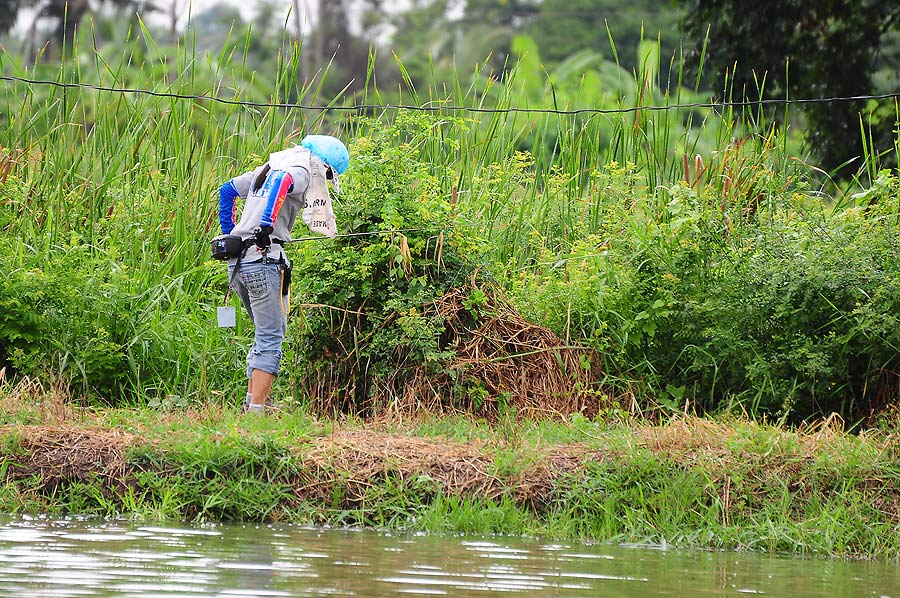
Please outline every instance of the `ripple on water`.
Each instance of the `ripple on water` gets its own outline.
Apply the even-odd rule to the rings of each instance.
[[[0,598],[126,597],[130,598],[234,596],[280,597],[335,596],[456,596],[464,598],[494,594],[518,594],[532,598],[596,596],[769,594],[804,598],[839,595],[899,597],[900,575],[897,563],[861,563],[746,554],[679,551],[596,544],[543,544],[522,539],[388,534],[355,530],[328,530],[282,526],[154,526],[44,518],[0,521]]]

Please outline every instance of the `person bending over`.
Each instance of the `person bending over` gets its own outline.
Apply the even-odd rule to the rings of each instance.
[[[343,174],[349,165],[349,155],[344,144],[333,136],[311,135],[304,138],[299,145],[270,155],[266,164],[232,178],[220,187],[219,216],[222,233],[241,237],[241,255],[229,260],[230,286],[240,298],[254,326],[254,340],[248,351],[246,372],[248,381],[244,410],[261,412],[265,410],[274,380],[279,372],[283,343],[286,333],[289,295],[290,263],[284,251],[284,243],[291,241],[291,231],[299,215],[311,231],[330,237],[336,236],[336,227],[327,181],[331,180],[333,188],[338,189],[338,175]],[[236,207],[238,198],[244,198],[244,204],[238,220]]]

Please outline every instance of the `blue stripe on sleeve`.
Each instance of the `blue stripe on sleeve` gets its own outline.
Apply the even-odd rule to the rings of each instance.
[[[234,219],[235,201],[239,195],[237,190],[232,181],[228,181],[220,187],[219,194],[219,217],[221,229],[224,234],[230,234],[235,225]]]

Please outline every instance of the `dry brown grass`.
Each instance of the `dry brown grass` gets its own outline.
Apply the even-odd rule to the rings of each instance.
[[[603,367],[598,353],[586,347],[570,345],[549,329],[529,322],[510,305],[491,293],[486,293],[487,303],[480,311],[485,315],[472,322],[464,313],[469,290],[457,289],[441,298],[436,307],[437,314],[447,323],[448,334],[454,339],[456,356],[450,368],[480,381],[491,397],[509,395],[509,403],[524,415],[540,417],[566,415],[577,412],[595,413],[599,407],[596,396],[590,393],[591,382],[598,379]]]
[[[538,441],[528,446],[499,432],[489,440],[463,441],[410,435],[423,413],[408,414],[401,409],[367,421],[363,430],[334,420],[314,428],[320,431],[299,436],[275,423],[268,432],[293,452],[302,473],[292,482],[297,499],[329,502],[338,484],[350,504],[364,500],[368,491],[390,477],[404,483],[424,480],[446,495],[495,500],[503,496],[538,509],[546,505],[562,477],[580,472],[590,463],[609,459],[626,463],[634,451],[649,451],[678,468],[697,468],[709,474],[709,491],[719,496],[724,524],[728,524],[735,508],[748,508],[770,488],[782,485],[802,497],[822,492],[822,483],[840,482],[840,470],[852,471],[868,501],[893,521],[900,519],[900,494],[893,479],[883,479],[884,463],[895,462],[900,442],[898,435],[883,433],[846,434],[843,422],[836,416],[795,431],[746,420],[715,420],[684,414],[658,426],[638,420],[595,437],[585,436],[585,442],[562,444]],[[0,426],[0,438],[15,449],[15,464],[6,475],[19,478],[37,474],[43,487],[51,489],[70,481],[100,481],[105,491],[120,492],[132,485],[139,467],[127,460],[130,449],[149,445],[165,459],[166,447],[216,441],[221,434],[260,435],[252,426],[232,425],[233,412],[216,406],[158,413],[147,428],[136,419],[126,432],[114,427],[125,418],[101,410],[91,411],[74,407],[64,393],[25,379],[13,387],[4,387],[6,409],[28,414],[27,423]],[[496,459],[501,453],[512,466],[498,469]],[[823,480],[821,464],[828,472]]]
[[[334,348],[322,350],[327,359],[301,382],[314,412],[325,415],[350,414],[377,417],[389,414],[395,417],[410,417],[424,410],[437,414],[463,412],[490,419],[509,408],[522,417],[557,418],[577,412],[593,415],[613,402],[597,385],[603,374],[601,357],[596,350],[567,343],[550,329],[527,322],[495,289],[474,280],[448,292],[433,303],[422,306],[423,314],[431,321],[441,321],[440,351],[450,351],[454,355],[435,372],[427,365],[410,358],[408,350],[398,346],[393,359],[396,364],[392,373],[373,376],[366,372],[365,348],[376,331],[368,329],[364,311],[352,311],[324,305],[307,305],[302,307],[327,310]],[[377,325],[382,327],[394,324],[396,313]],[[475,306],[470,301],[474,293],[484,298]]]
[[[6,368],[0,368],[0,398],[2,398],[5,410],[10,413],[16,413],[24,415],[26,419],[35,419],[45,423],[55,423],[70,422],[78,420],[80,411],[73,401],[67,387],[60,384],[47,385],[41,381],[26,376],[14,382],[7,379]]]
[[[346,500],[353,504],[364,500],[367,489],[389,477],[402,481],[421,479],[423,475],[441,489],[442,494],[491,500],[507,495],[517,503],[538,507],[548,501],[556,480],[579,469],[587,459],[603,459],[602,454],[579,445],[554,446],[538,451],[516,474],[501,476],[495,472],[492,454],[495,449],[478,442],[466,443],[443,439],[411,437],[370,430],[348,430],[321,437],[305,438],[292,447],[304,473],[292,482],[297,499],[329,501],[335,484],[340,484]],[[45,491],[52,492],[62,484],[77,481],[98,482],[105,493],[122,491],[131,486],[138,468],[127,459],[129,448],[151,444],[164,455],[163,443],[140,434],[89,425],[56,424],[35,426],[0,426],[0,438],[15,435],[19,442],[14,464],[8,475],[19,479],[37,474]]]
[[[838,462],[862,442],[871,454],[851,469],[853,482],[867,501],[891,521],[900,521],[900,492],[894,479],[884,478],[885,462],[897,447],[897,438],[859,439],[846,435],[836,419],[799,431],[788,431],[744,421],[728,423],[684,415],[659,426],[637,423],[623,441],[599,438],[588,443],[512,445],[501,437],[468,442],[368,429],[337,429],[329,434],[283,439],[299,467],[292,478],[279,478],[292,486],[296,500],[331,505],[336,487],[340,489],[342,503],[350,509],[371,499],[369,492],[390,478],[400,483],[434,483],[434,491],[446,496],[475,497],[481,500],[509,499],[540,512],[552,499],[561,479],[582,472],[589,463],[609,460],[626,464],[635,450],[647,450],[675,467],[703,471],[709,476],[707,490],[718,498],[724,525],[765,504],[767,494],[775,488],[785,488],[803,502],[819,495],[824,499],[846,481],[839,472],[845,465]],[[120,494],[133,486],[136,474],[159,466],[158,476],[182,475],[161,465],[137,465],[128,461],[129,449],[151,445],[165,464],[167,447],[182,434],[190,435],[189,428],[153,437],[141,430],[127,432],[88,421],[42,425],[0,426],[0,438],[15,438],[15,464],[6,475],[12,480],[38,474],[44,493],[76,480],[98,484],[106,495]],[[498,470],[496,459],[502,453],[516,465]],[[817,466],[824,454],[838,469]],[[237,434],[260,434],[238,427]]]
[[[10,426],[0,427],[0,438],[15,433],[19,439],[20,455],[16,458],[19,477],[39,474],[45,487],[54,488],[64,481],[83,481],[93,478],[100,478],[105,486],[127,488],[131,468],[127,460],[127,450],[138,441],[138,437],[114,428],[108,429],[75,425],[58,424],[54,426]]]
[[[401,377],[383,380],[373,391],[367,415],[377,417],[388,415],[397,418],[412,417],[423,411],[435,414],[462,412],[494,420],[503,409],[511,410],[521,417],[536,418],[560,418],[576,412],[593,416],[613,401],[598,390],[597,383],[602,377],[602,363],[599,353],[587,347],[568,344],[550,329],[530,323],[490,288],[471,283],[446,294],[428,308],[427,313],[440,319],[446,327],[441,342],[455,354],[441,373],[428,372],[424,366]],[[474,288],[484,293],[485,301],[477,307],[478,316],[474,316],[467,302]],[[318,411],[324,413],[342,412],[346,405],[327,400],[317,402]],[[316,385],[327,396],[330,379]],[[329,371],[336,381],[342,379],[338,372]]]
[[[569,474],[581,467],[586,459],[599,459],[601,454],[579,445],[554,446],[541,451],[512,478],[495,473],[492,455],[493,448],[478,442],[465,443],[443,439],[411,437],[369,430],[342,431],[320,439],[305,454],[305,458],[321,470],[341,472],[349,490],[356,498],[361,499],[367,486],[391,473],[401,480],[426,476],[438,484],[448,494],[458,496],[477,496],[488,500],[510,495],[519,504],[545,504],[553,484],[559,477]]]
[[[742,500],[741,508],[760,507],[768,488],[786,487],[791,494],[808,498],[817,495],[825,499],[847,482],[840,470],[852,472],[852,481],[869,502],[890,520],[900,522],[900,492],[892,473],[889,480],[881,472],[891,469],[900,448],[900,438],[895,434],[846,434],[841,417],[835,416],[791,430],[744,420],[733,422],[712,420],[694,416],[675,417],[663,426],[640,426],[634,432],[634,445],[650,449],[680,467],[701,469],[710,475],[709,487],[715,489],[722,506],[723,525],[728,525],[734,500]]]

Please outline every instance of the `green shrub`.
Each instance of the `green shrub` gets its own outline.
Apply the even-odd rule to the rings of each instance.
[[[896,247],[900,224],[897,211],[897,178],[884,174],[879,187],[864,195],[869,207],[828,208],[817,198],[800,193],[785,198],[777,195],[751,215],[708,203],[701,192],[679,185],[629,204],[609,203],[597,221],[604,231],[573,244],[563,260],[548,254],[541,260],[550,265],[529,270],[511,279],[516,297],[525,314],[581,341],[591,343],[605,353],[607,371],[644,383],[645,405],[661,404],[683,409],[685,399],[705,412],[733,408],[795,420],[836,412],[853,421],[884,405],[884,385],[897,367],[900,261]]]
[[[0,279],[0,365],[10,366],[15,372],[40,378],[72,383],[76,392],[113,398],[117,396],[127,373],[126,348],[127,328],[129,320],[127,289],[113,265],[93,255],[87,246],[72,246],[41,259],[35,254],[25,255],[23,246],[7,242],[0,252],[1,269],[6,275]]]
[[[885,372],[896,366],[899,338],[897,314],[900,303],[900,265],[894,248],[899,230],[895,217],[851,208],[830,214],[816,209],[803,216],[792,210],[776,214],[757,230],[756,239],[731,247],[725,256],[734,267],[724,269],[712,281],[703,298],[690,305],[680,322],[682,333],[675,337],[690,346],[686,360],[699,372],[698,364],[716,355],[721,387],[718,394],[745,394],[765,411],[795,419],[837,412],[854,420],[879,404],[879,384]]]
[[[431,306],[448,289],[463,284],[475,271],[477,248],[471,233],[464,231],[455,217],[449,197],[441,196],[439,175],[418,154],[422,143],[435,143],[432,118],[401,116],[390,127],[372,123],[372,135],[355,140],[351,146],[352,164],[335,205],[340,231],[360,236],[304,242],[295,252],[295,297],[306,306],[294,311],[302,316],[302,322],[291,329],[297,348],[292,368],[294,383],[304,386],[304,393],[338,410],[365,411],[376,394],[384,398],[398,394],[422,369],[438,371],[452,354],[441,339],[445,328]]]
[[[8,241],[0,242],[0,296],[0,368],[7,367],[10,375],[23,375],[69,387],[74,397],[114,404],[147,398],[161,400],[177,396],[183,402],[207,398],[218,388],[236,386],[234,378],[244,370],[235,366],[235,349],[228,336],[215,328],[211,306],[198,302],[196,292],[186,287],[185,278],[199,277],[207,281],[201,284],[217,297],[226,277],[219,264],[201,264],[199,275],[189,270],[145,287],[135,277],[135,272],[119,259],[113,259],[99,246],[80,244],[53,248],[42,256],[24,244]]]

